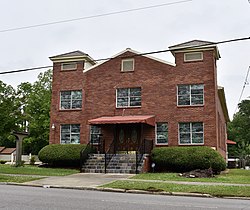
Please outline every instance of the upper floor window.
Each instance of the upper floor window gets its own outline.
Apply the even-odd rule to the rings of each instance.
[[[168,144],[168,124],[166,123],[157,123],[156,128],[156,144]]]
[[[77,63],[75,62],[70,62],[66,63],[62,63],[61,66],[61,70],[76,70],[77,68]]]
[[[196,84],[194,85],[178,85],[178,105],[203,105],[204,103],[204,85],[202,84]]]
[[[91,126],[90,129],[90,142],[93,144],[100,144],[101,142],[100,143],[101,128],[97,126]]]
[[[122,62],[121,71],[123,72],[134,71],[134,59],[132,58],[128,59],[123,59]]]
[[[61,144],[80,144],[80,124],[63,124],[65,125],[61,125],[61,133],[60,140]]]
[[[203,144],[204,142],[204,134],[203,123],[201,122],[189,122],[187,123],[179,123],[179,143],[182,144]]]
[[[203,53],[201,52],[192,52],[190,53],[184,53],[184,61],[186,62],[195,61],[199,61],[203,60]]]
[[[135,88],[121,88],[117,89],[116,98],[116,105],[118,108],[121,107],[140,107],[141,105],[141,88],[139,87]]]
[[[60,94],[60,108],[61,110],[68,109],[81,109],[82,107],[82,91],[80,90],[76,90],[78,91],[61,91]]]

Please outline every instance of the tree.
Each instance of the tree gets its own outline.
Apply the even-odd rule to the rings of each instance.
[[[244,163],[249,157],[250,159],[250,100],[243,100],[239,105],[239,110],[234,116],[233,120],[229,123],[228,128],[228,135],[229,139],[231,139],[237,142],[237,145],[231,147],[228,153],[232,156],[239,157],[242,161],[244,167]]]
[[[16,109],[15,104],[15,91],[12,86],[8,85],[7,85],[1,81],[0,82],[0,131],[0,146],[10,147],[14,147],[15,145],[15,138],[11,137],[10,135],[11,131],[17,127],[15,121],[16,121],[15,112]]]
[[[29,134],[30,132],[29,138],[24,139],[24,148],[26,153],[38,154],[41,148],[42,148],[49,143],[49,134],[50,118],[49,114],[50,110],[50,106],[52,86],[52,72],[53,71],[49,70],[45,72],[38,75],[38,80],[31,86],[31,92],[27,94],[27,104],[25,107],[25,114],[29,124]],[[24,86],[28,88],[24,90],[30,89],[27,84]]]

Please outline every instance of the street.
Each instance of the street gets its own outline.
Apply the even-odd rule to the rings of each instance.
[[[29,187],[9,185],[0,185],[0,209],[18,210],[22,209],[29,210],[40,209],[38,210],[50,209],[67,210],[78,209],[95,210],[99,209],[118,210],[116,209],[123,210],[127,209],[132,210],[136,210],[140,209],[147,210],[151,209],[158,210],[162,209],[175,210],[209,210],[213,209],[234,210],[241,209],[250,210],[250,200],[223,199],[215,198],[204,198],[190,197],[170,196],[148,195],[138,194],[116,193],[81,190],[60,189],[33,187]]]

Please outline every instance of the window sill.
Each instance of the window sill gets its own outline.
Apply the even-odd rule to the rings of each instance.
[[[67,112],[78,111],[82,111],[82,109],[59,109],[59,112]]]
[[[196,143],[184,144],[178,143],[179,146],[200,146],[205,144],[203,143]]]
[[[168,146],[168,143],[162,144],[164,143],[155,143],[156,146]]]
[[[190,107],[188,108],[193,107],[204,107],[204,104],[200,104],[202,105],[177,105],[178,108],[187,108]]]
[[[136,109],[141,108],[141,106],[133,106],[129,107],[116,107],[116,109],[131,109],[135,108]]]

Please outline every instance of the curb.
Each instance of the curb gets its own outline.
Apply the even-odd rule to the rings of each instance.
[[[107,192],[124,193],[143,194],[155,195],[174,196],[182,196],[195,197],[212,198],[216,198],[215,196],[213,196],[209,194],[195,193],[175,192],[169,192],[161,191],[157,192],[141,190],[133,190],[114,188],[94,187],[86,187],[76,186],[72,187],[57,185],[49,185],[29,184],[20,183],[8,182],[0,182],[0,185],[13,185],[18,186],[37,187],[46,188],[65,189],[84,190],[98,191]],[[250,197],[235,197],[223,196],[221,197],[217,197],[217,198],[246,200],[250,200]]]

